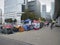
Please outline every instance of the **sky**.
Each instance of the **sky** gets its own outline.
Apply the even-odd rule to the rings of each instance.
[[[51,2],[54,2],[54,0],[39,0],[41,4],[41,5],[46,4],[47,8],[47,12],[49,12],[51,8]],[[4,14],[4,0],[0,0],[0,7],[2,10]],[[32,0],[28,0],[30,1]]]
[[[54,0],[39,0],[41,4],[42,5],[46,4],[47,13],[48,12],[50,12],[51,6],[51,2],[54,2]]]
[[[4,13],[4,0],[0,0],[0,10],[1,8]]]

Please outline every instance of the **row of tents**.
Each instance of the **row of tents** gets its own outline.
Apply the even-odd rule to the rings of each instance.
[[[22,32],[32,30],[38,30],[43,27],[43,24],[45,23],[38,21],[40,20],[33,20],[33,21],[29,19],[25,20],[22,21],[23,25],[21,26],[15,26],[9,25],[9,24],[4,26],[4,27],[1,31],[2,33],[7,34],[13,33],[16,32]]]

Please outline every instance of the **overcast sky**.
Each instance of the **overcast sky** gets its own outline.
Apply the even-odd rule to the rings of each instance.
[[[3,12],[4,10],[4,0],[0,0],[0,7],[2,10]]]
[[[43,4],[46,4],[47,10],[47,12],[49,12],[51,8],[51,2],[54,2],[54,0],[39,0],[43,6]]]
[[[47,6],[47,12],[49,12],[51,8],[51,2],[54,2],[54,0],[38,0],[42,3],[40,4],[46,4]],[[4,10],[4,0],[0,0],[0,7],[2,10],[3,12]],[[28,0],[30,1],[32,0]]]

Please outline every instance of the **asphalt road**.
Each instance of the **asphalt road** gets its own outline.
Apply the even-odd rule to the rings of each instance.
[[[32,45],[30,44],[35,45],[60,45],[60,27],[53,27],[52,31],[50,28],[51,27],[43,27],[42,29],[38,30],[34,30],[22,32],[19,32],[9,35],[0,34],[0,45]],[[4,39],[4,37],[5,37],[5,38]],[[21,41],[22,41],[22,42],[21,43]]]
[[[6,38],[5,38],[1,36],[0,37],[0,45],[32,45],[32,44],[27,43],[19,41]]]

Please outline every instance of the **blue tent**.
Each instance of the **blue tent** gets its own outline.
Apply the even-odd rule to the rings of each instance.
[[[23,22],[30,23],[28,22],[32,20],[28,19],[27,19]]]

